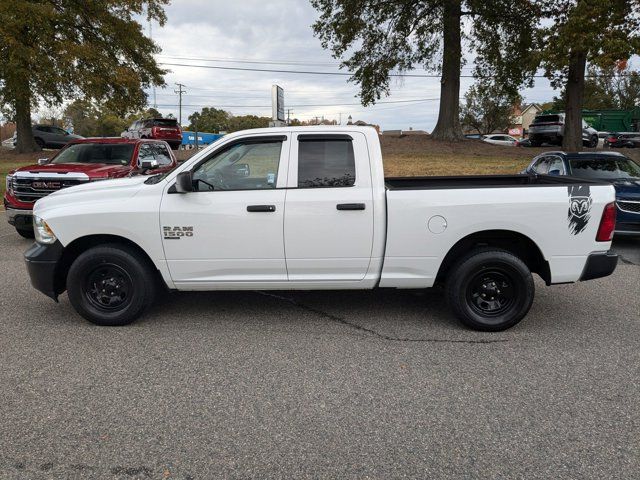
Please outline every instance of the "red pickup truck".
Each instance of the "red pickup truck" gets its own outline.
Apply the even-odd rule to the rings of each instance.
[[[138,174],[151,174],[169,171],[177,165],[177,161],[169,145],[164,141],[145,139],[107,138],[88,138],[71,142],[51,159],[39,159],[37,165],[26,166],[9,172],[6,178],[6,189],[3,201],[9,223],[14,226],[19,234],[26,238],[33,238],[32,211],[34,203],[39,199],[55,191],[68,187],[94,181],[125,177]]]

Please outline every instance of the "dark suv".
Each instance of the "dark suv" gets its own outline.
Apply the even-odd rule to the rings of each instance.
[[[153,118],[149,119],[143,119],[135,121],[128,129],[121,134],[122,137],[132,139],[153,139],[166,141],[170,145],[172,149],[176,150],[182,143],[182,132],[176,119],[168,118]]]
[[[62,148],[70,142],[76,140],[84,138],[84,137],[72,134],[59,127],[51,125],[32,125],[32,134],[37,145],[41,148]],[[17,134],[14,134],[13,141],[15,147],[17,143]]]
[[[565,124],[565,113],[558,113],[556,114],[541,114],[536,116],[529,127],[529,139],[532,147],[538,147],[545,143],[561,145],[563,140]],[[582,135],[583,145],[590,148],[596,148],[599,141],[598,132],[587,124],[583,119],[582,122]]]

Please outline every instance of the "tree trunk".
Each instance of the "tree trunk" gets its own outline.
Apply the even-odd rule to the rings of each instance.
[[[27,94],[16,95],[14,107],[16,115],[15,117],[16,123],[17,139],[16,152],[21,153],[40,151],[40,147],[36,143],[33,137],[31,118],[31,108],[30,95]],[[28,92],[28,86],[26,90]],[[24,89],[19,90],[24,91]]]
[[[566,88],[565,119],[564,132],[562,147],[565,151],[578,151],[582,150],[582,108],[584,95],[584,91],[586,60],[586,53],[573,51],[570,55],[568,77]]]
[[[460,76],[461,66],[461,0],[445,0],[444,4],[443,33],[443,58],[440,103],[437,123],[432,133],[432,137],[439,140],[454,141],[463,138],[459,117]]]

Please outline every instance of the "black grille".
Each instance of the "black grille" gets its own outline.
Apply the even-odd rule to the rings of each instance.
[[[635,201],[621,199],[617,201],[618,208],[623,211],[634,213],[640,213],[640,201],[634,200]]]
[[[14,177],[12,181],[12,187],[14,196],[19,200],[23,202],[34,202],[39,199],[46,196],[55,191],[72,186],[81,184],[87,181],[75,179],[64,179],[52,177],[42,178],[18,178]]]

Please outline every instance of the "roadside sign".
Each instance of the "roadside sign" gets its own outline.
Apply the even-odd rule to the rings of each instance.
[[[284,122],[285,120],[284,94],[284,90],[279,85],[272,85],[272,118],[274,122]]]

